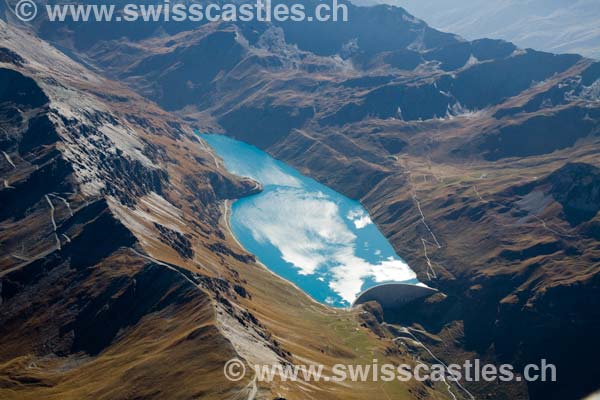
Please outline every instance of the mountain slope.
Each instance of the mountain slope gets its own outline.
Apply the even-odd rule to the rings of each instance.
[[[594,338],[598,334],[597,301],[598,259],[597,214],[593,215],[592,199],[579,203],[556,194],[563,175],[575,177],[570,193],[595,193],[594,174],[599,148],[599,64],[575,55],[559,55],[520,49],[510,43],[493,40],[470,41],[436,31],[399,8],[380,6],[370,8],[350,7],[350,24],[209,24],[199,27],[165,25],[166,37],[126,35],[118,40],[97,34],[71,48],[110,77],[118,79],[200,129],[220,131],[257,145],[343,193],[362,201],[400,254],[418,271],[421,280],[447,293],[447,299],[431,307],[432,321],[424,314],[399,323],[419,323],[445,340],[435,348],[449,362],[477,355],[494,362],[512,362],[519,366],[546,357],[564,371],[559,386],[530,384],[528,390],[530,398],[578,398],[597,388],[593,378]],[[495,398],[515,398],[512,389],[473,384],[477,395],[494,394]],[[572,226],[572,215],[585,215],[586,219]],[[569,161],[590,165],[583,168],[565,167]],[[396,321],[393,310],[387,310],[386,318]],[[581,354],[590,355],[582,362],[573,358]],[[80,27],[71,26],[75,38]],[[42,33],[52,40],[52,31]],[[218,51],[219,57],[206,57]]]
[[[432,26],[443,31],[452,32],[472,40],[486,37],[511,41],[523,47],[533,48],[558,53],[575,53],[596,59],[600,58],[600,33],[596,22],[600,15],[600,8],[594,0],[563,1],[559,0],[551,1],[531,0],[526,2],[510,0],[491,2],[476,0],[465,0],[450,4],[444,1],[436,0],[419,1],[415,0],[369,1],[358,0],[354,3],[363,5],[385,3],[403,7],[416,16],[423,19]]]
[[[0,196],[3,207],[0,217],[0,397],[9,399],[58,398],[216,398],[359,399],[374,393],[398,398],[441,399],[451,397],[443,384],[360,382],[352,384],[325,383],[316,386],[293,382],[284,384],[255,382],[250,374],[238,382],[229,382],[222,373],[226,361],[236,356],[247,365],[312,362],[327,365],[369,363],[375,358],[395,363],[412,362],[412,355],[398,348],[385,329],[376,334],[364,324],[364,312],[331,309],[315,303],[293,286],[270,273],[236,243],[224,220],[229,200],[255,192],[255,183],[229,175],[187,124],[116,83],[95,74],[29,33],[0,22],[2,41],[0,73],[1,178],[4,184]]]

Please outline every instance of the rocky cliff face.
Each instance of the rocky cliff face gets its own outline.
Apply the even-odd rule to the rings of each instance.
[[[194,198],[199,219],[206,219],[204,235],[223,235],[217,225],[207,222],[218,218],[218,196],[207,181],[210,173],[220,174],[224,186],[230,185],[229,193],[243,194],[251,188],[215,167],[212,155],[206,152],[179,121],[117,86],[91,73],[42,42],[2,24],[2,49],[0,112],[2,158],[0,162],[3,185],[1,193],[0,321],[2,398],[57,397],[87,397],[96,392],[100,398],[127,397],[130,392],[146,398],[169,392],[184,398],[194,392],[211,390],[213,379],[222,379],[215,366],[238,354],[218,326],[211,298],[214,292],[189,278],[182,268],[168,267],[149,256],[143,242],[152,238],[163,241],[168,251],[181,251],[180,241],[165,241],[153,226],[135,225],[136,215],[151,214],[152,218],[171,226],[179,209],[166,199],[183,177],[177,169],[187,161],[183,156],[176,163],[169,148],[175,142],[189,146],[187,156],[196,167],[187,170],[197,184],[187,195]],[[183,385],[179,375],[185,371],[207,369],[214,373]],[[244,391],[244,386],[230,385],[222,390],[232,396]],[[194,357],[215,347],[221,352],[212,359]],[[159,389],[152,387],[156,380],[162,382]],[[143,344],[151,336],[154,343]]]

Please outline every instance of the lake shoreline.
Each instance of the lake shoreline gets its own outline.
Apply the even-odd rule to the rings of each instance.
[[[200,138],[207,143],[232,174],[251,179],[263,188],[261,192],[232,201],[225,202],[226,227],[239,246],[256,257],[272,273],[293,284],[318,303],[336,308],[349,308],[360,293],[371,287],[386,283],[398,283],[413,284],[418,283],[415,272],[396,252],[371,219],[369,214],[360,202],[349,198],[320,183],[252,145],[221,135],[199,134]]]

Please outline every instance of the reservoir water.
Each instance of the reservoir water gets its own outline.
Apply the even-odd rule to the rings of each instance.
[[[235,201],[232,206],[230,224],[233,233],[242,245],[272,271],[295,284],[318,301],[336,307],[348,307],[360,292],[375,285],[393,282],[418,283],[415,274],[399,256],[374,224],[361,204],[303,175],[293,168],[251,145],[222,135],[200,134],[201,138],[207,142],[223,160],[227,169],[234,174],[251,178],[263,185],[264,190],[260,193]]]

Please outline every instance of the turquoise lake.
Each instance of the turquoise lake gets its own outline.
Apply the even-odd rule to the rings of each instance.
[[[223,160],[226,168],[234,174],[251,178],[263,185],[264,189],[261,193],[237,200],[233,203],[230,219],[231,229],[239,242],[273,272],[295,284],[317,301],[336,307],[348,307],[361,291],[378,284],[393,282],[418,283],[415,274],[395,252],[387,240],[372,222],[368,214],[359,202],[350,199],[310,178],[303,175],[293,168],[251,145],[222,135],[200,134],[201,138],[208,143]]]

